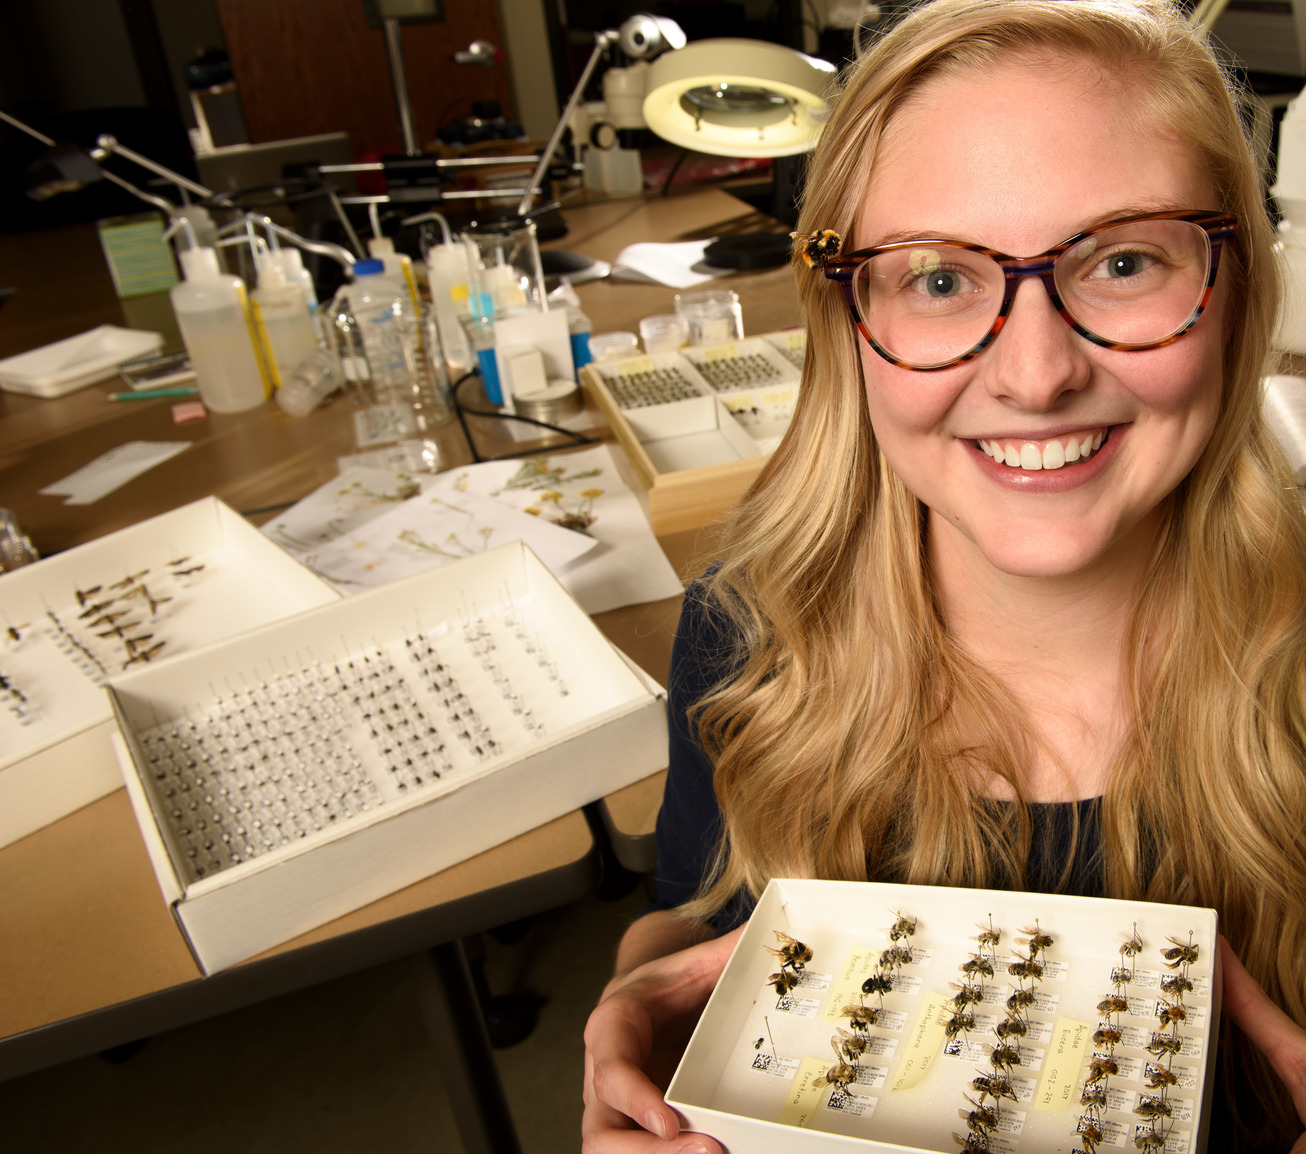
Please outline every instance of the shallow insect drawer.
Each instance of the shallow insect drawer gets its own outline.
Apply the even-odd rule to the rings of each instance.
[[[0,846],[16,840],[123,785],[109,739],[114,726],[102,685],[107,678],[337,599],[341,595],[216,498],[206,498],[0,577],[0,706]]]
[[[663,691],[610,644],[549,572],[521,543],[513,543],[325,607],[119,680],[110,685],[129,794],[164,895],[205,972],[219,970],[536,827],[664,767],[667,756]]]
[[[1220,980],[1215,912],[1207,909],[1008,892],[836,882],[773,880],[765,891],[695,1031],[666,1096],[688,1126],[748,1154],[804,1154],[856,1148],[907,1154],[967,1150],[1039,1154],[1148,1150],[1188,1154],[1205,1150],[1218,1029]]]
[[[721,394],[776,387],[788,384],[797,385],[800,371],[768,338],[760,337],[715,345],[687,347],[682,354],[716,393]]]

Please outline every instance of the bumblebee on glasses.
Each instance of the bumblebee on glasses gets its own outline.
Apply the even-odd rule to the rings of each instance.
[[[1038,255],[1018,258],[970,242],[928,237],[905,239],[839,255],[839,236],[827,229],[798,240],[801,257],[842,288],[853,320],[864,338],[882,358],[900,367],[924,372],[947,368],[978,356],[998,335],[1011,309],[1019,283],[1027,276],[1040,279],[1059,314],[1079,335],[1105,348],[1130,351],[1156,348],[1176,340],[1195,324],[1208,302],[1216,280],[1222,243],[1237,234],[1236,216],[1198,209],[1130,215],[1081,232]]]

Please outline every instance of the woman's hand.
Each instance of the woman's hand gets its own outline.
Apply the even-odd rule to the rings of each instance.
[[[582,1130],[584,1154],[673,1154],[721,1154],[720,1144],[701,1135],[680,1133],[677,1115],[665,1102],[659,1086],[665,1086],[742,930],[660,957],[610,981],[585,1030],[586,1060]]]
[[[1301,1028],[1271,1000],[1242,964],[1222,934],[1220,940],[1223,974],[1223,1010],[1242,1030],[1265,1057],[1289,1091],[1301,1119],[1306,1124],[1306,1031]],[[1292,1145],[1290,1154],[1306,1154],[1306,1133]]]

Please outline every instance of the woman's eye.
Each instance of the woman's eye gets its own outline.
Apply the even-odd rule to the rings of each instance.
[[[964,279],[958,272],[950,270],[935,270],[915,279],[912,286],[915,291],[936,299],[944,299],[953,297],[964,290]]]
[[[1152,262],[1150,258],[1143,253],[1134,251],[1120,251],[1111,254],[1101,260],[1092,273],[1093,276],[1117,279],[1135,277],[1144,273]]]

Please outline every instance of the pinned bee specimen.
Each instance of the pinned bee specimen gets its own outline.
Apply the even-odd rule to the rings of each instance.
[[[876,994],[882,996],[892,991],[893,985],[893,975],[884,973],[878,970],[865,980],[861,986],[863,995]]]
[[[83,620],[94,616],[101,613],[112,605],[115,599],[111,599],[89,605],[84,608],[83,612],[78,615],[78,620]]]
[[[812,960],[813,951],[805,944],[780,931],[773,931],[775,937],[781,944],[780,948],[766,946],[765,949],[780,959],[782,968],[787,968],[797,971],[803,970],[806,964]]]
[[[166,561],[165,565],[170,568],[174,568],[174,569],[187,564],[191,559],[190,555],[186,555],[177,559]]]
[[[853,1030],[865,1033],[869,1031],[870,1026],[874,1025],[878,1019],[880,1012],[878,1008],[855,1004],[844,1005],[840,1012],[841,1016],[850,1019],[849,1025]]]
[[[5,631],[7,641],[17,645],[22,639],[22,631],[30,628],[30,622],[15,626],[11,624],[6,624]]]
[[[880,953],[879,964],[882,968],[898,968],[913,962],[912,948],[903,946],[891,946]]]
[[[833,1038],[830,1043],[836,1057],[836,1062],[833,1066],[826,1070],[825,1074],[814,1079],[812,1083],[813,1087],[820,1087],[828,1085],[847,1092],[857,1076],[857,1069],[856,1065],[845,1060],[837,1038]]]
[[[981,1154],[991,1149],[987,1133],[972,1131],[964,1136],[954,1132],[952,1136],[954,1141],[960,1146],[964,1154]]]
[[[840,1028],[836,1028],[836,1035],[838,1041],[837,1050],[850,1062],[856,1064],[865,1053],[869,1044],[869,1040],[865,1035],[851,1034]]]
[[[1120,1030],[1110,1026],[1104,1026],[1095,1031],[1093,1035],[1094,1044],[1100,1047],[1111,1047],[1120,1043],[1122,1036]]]
[[[1009,974],[1021,981],[1028,979],[1037,981],[1042,978],[1044,973],[1043,965],[1035,960],[1033,956],[1027,957],[1017,954],[1016,960],[1009,964],[1007,968]]]
[[[1001,942],[1001,931],[993,928],[991,914],[987,926],[981,923],[976,923],[980,933],[973,938],[982,948],[995,947]]]
[[[1149,1096],[1141,1099],[1132,1112],[1145,1119],[1156,1119],[1162,1117],[1170,1117],[1172,1113],[1172,1108],[1169,1102],[1163,1097],[1155,1097]]]
[[[954,1038],[959,1034],[973,1029],[975,1024],[975,1015],[968,1011],[958,1011],[950,1016],[944,1025],[945,1035],[950,1038]]]
[[[1079,1137],[1085,1154],[1094,1154],[1103,1140],[1103,1134],[1095,1119],[1083,1118],[1080,1120]]]
[[[130,575],[120,581],[109,585],[109,590],[125,589],[132,585],[136,584],[140,579],[149,573],[149,569],[147,568]]]
[[[202,563],[188,568],[177,570],[172,573],[172,577],[185,577],[203,571],[205,567]]]
[[[953,1005],[959,1010],[964,1009],[968,1006],[977,1004],[982,1001],[983,992],[981,987],[970,985],[960,986],[951,982],[949,987],[956,991],[951,1000]]]
[[[1119,1067],[1114,1058],[1098,1056],[1094,1056],[1090,1061],[1089,1072],[1085,1079],[1086,1084],[1096,1083],[1109,1076],[1113,1076],[1119,1073]]]
[[[1177,1054],[1182,1050],[1183,1038],[1176,1036],[1168,1036],[1158,1032],[1154,1032],[1146,1049],[1150,1053],[1158,1057]]]
[[[1013,1016],[1000,1021],[994,1028],[994,1032],[1002,1039],[1025,1037],[1028,1032],[1028,1026],[1022,1019]]]
[[[965,1099],[971,1106],[971,1110],[961,1109],[958,1113],[962,1120],[966,1122],[970,1131],[990,1131],[998,1125],[999,1119],[998,1112],[993,1108],[985,1105],[965,1094]]]
[[[1093,1109],[1104,1109],[1107,1105],[1107,1096],[1105,1088],[1094,1086],[1086,1086],[1081,1094],[1080,1105]]]
[[[1138,934],[1137,925],[1135,921],[1132,933],[1121,946],[1119,951],[1122,956],[1131,958],[1135,957],[1142,951],[1144,944]]]
[[[786,996],[798,983],[798,976],[786,969],[769,975],[768,983],[772,985],[779,996]]]
[[[1111,995],[1098,1003],[1097,1008],[1098,1012],[1107,1015],[1128,1012],[1129,1008],[1127,1000],[1119,995]]]
[[[1030,959],[1036,958],[1039,953],[1043,952],[1052,946],[1054,939],[1042,931],[1036,918],[1035,925],[1031,928],[1021,928],[1019,932],[1027,936],[1015,938],[1016,943],[1027,948]]]
[[[85,607],[88,599],[92,596],[102,591],[103,586],[98,584],[85,590],[78,589],[74,590],[79,606]]]
[[[1162,1027],[1186,1021],[1187,1016],[1186,1009],[1182,1003],[1165,1004],[1159,1012],[1158,1016]]]
[[[972,976],[994,977],[994,970],[991,960],[979,954],[975,954],[959,967],[962,973]]]
[[[1003,1098],[1008,1098],[1013,1101],[1018,1101],[1013,1085],[1007,1076],[999,1074],[981,1074],[972,1079],[972,1087],[982,1095],[990,1096],[996,1099]]]
[[[892,942],[899,942],[914,935],[917,928],[917,919],[908,917],[897,911],[896,919],[887,934]]]
[[[1184,974],[1163,975],[1160,980],[1160,988],[1162,992],[1180,998],[1185,993],[1194,991],[1194,983]]]
[[[1193,964],[1197,961],[1199,954],[1198,947],[1191,942],[1192,934],[1190,930],[1190,940],[1186,944],[1173,937],[1168,938],[1174,948],[1161,949],[1161,954],[1166,965],[1172,969]]]
[[[1146,1080],[1145,1084],[1148,1089],[1158,1089],[1176,1085],[1178,1081],[1178,1076],[1170,1070],[1157,1064],[1148,1064],[1145,1071]]]
[[[1164,1150],[1168,1133],[1154,1129],[1137,1135],[1134,1140],[1135,1148],[1141,1151],[1159,1151]]]
[[[147,663],[159,654],[165,646],[166,641],[160,641],[147,649],[134,652],[123,665],[124,669],[135,663]]]
[[[989,1054],[991,1063],[997,1070],[1011,1070],[1020,1066],[1020,1054],[1018,1050],[1011,1046],[1004,1043],[995,1047],[985,1045],[985,1049]]]
[[[1018,1014],[1036,1003],[1037,995],[1033,989],[1025,989],[1021,988],[1014,991],[1006,1000],[1006,1008],[1014,1014]]]

